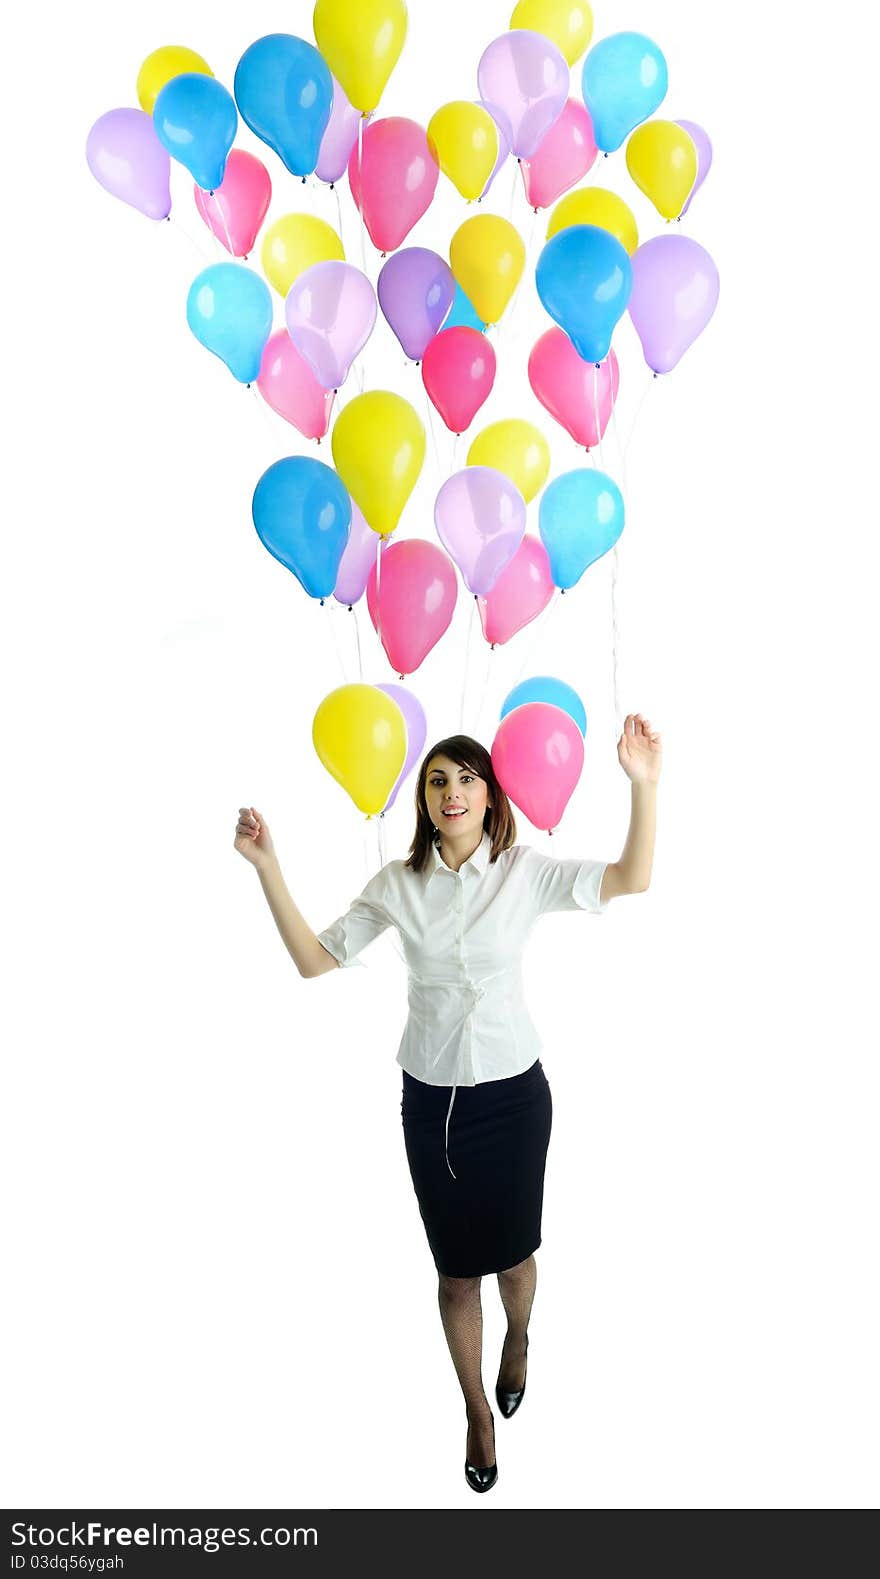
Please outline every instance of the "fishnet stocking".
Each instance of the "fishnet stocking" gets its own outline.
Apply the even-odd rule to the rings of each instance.
[[[522,1388],[525,1378],[526,1358],[525,1341],[537,1280],[537,1267],[534,1255],[530,1255],[526,1260],[511,1268],[497,1274],[500,1294],[508,1320],[508,1327],[503,1346],[497,1386],[503,1391],[516,1391]]]
[[[491,1411],[483,1386],[481,1371],[482,1349],[482,1312],[480,1292],[481,1278],[457,1278],[440,1275],[438,1295],[441,1317],[450,1352],[465,1400],[468,1420],[466,1455],[469,1462],[477,1467],[487,1467],[495,1463],[494,1434]]]

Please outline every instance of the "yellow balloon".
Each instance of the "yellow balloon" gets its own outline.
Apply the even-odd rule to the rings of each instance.
[[[398,394],[382,390],[366,392],[349,401],[336,420],[331,441],[334,462],[339,476],[371,527],[384,538],[393,532],[421,471],[426,451],[425,430],[413,407]]]
[[[549,474],[551,461],[549,445],[540,430],[528,421],[520,419],[507,419],[490,424],[476,436],[467,454],[466,465],[487,466],[503,473],[514,483],[527,503],[537,495],[543,487]]]
[[[205,60],[197,53],[183,46],[168,45],[155,50],[144,60],[137,77],[137,95],[142,109],[151,115],[159,93],[166,84],[174,78],[185,73],[198,73],[213,76],[213,72]]]
[[[455,101],[441,107],[431,118],[427,127],[428,144],[441,169],[466,199],[471,200],[480,197],[495,166],[499,150],[499,138],[497,126],[487,111],[478,104],[466,101]]]
[[[262,267],[270,282],[281,296],[285,298],[294,281],[309,267],[316,263],[333,260],[344,260],[345,256],[342,241],[334,228],[322,219],[303,213],[283,215],[272,224],[264,234],[261,250]]]
[[[313,16],[313,30],[319,51],[352,105],[366,114],[375,109],[402,50],[407,31],[407,11],[405,0],[316,0]]]
[[[557,45],[570,65],[574,64],[587,48],[593,33],[593,15],[590,5],[572,0],[518,0],[510,20],[510,29],[526,29],[541,33]]]
[[[554,206],[549,219],[546,240],[550,239],[561,230],[576,224],[586,224],[603,228],[616,237],[631,257],[638,246],[638,231],[636,221],[627,204],[614,193],[598,187],[591,187],[569,193]]]
[[[343,787],[360,810],[375,815],[384,809],[404,764],[407,748],[407,733],[402,710],[388,694],[369,684],[346,684],[330,692],[319,705],[313,718],[312,737],[317,755],[326,769]]]
[[[629,138],[626,149],[626,164],[633,181],[650,199],[662,217],[670,221],[679,217],[696,180],[698,167],[698,159],[695,145],[688,133],[674,122],[654,119],[639,127]]]
[[[525,246],[519,234],[512,224],[499,216],[487,213],[474,216],[463,223],[452,236],[449,253],[452,271],[456,280],[486,324],[498,323],[521,278],[525,262]]]

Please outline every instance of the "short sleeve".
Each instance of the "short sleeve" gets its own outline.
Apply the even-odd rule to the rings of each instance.
[[[528,876],[536,917],[548,912],[581,909],[597,914],[605,913],[608,901],[599,901],[602,879],[608,863],[589,859],[555,859],[531,848]]]
[[[362,891],[352,902],[349,910],[323,931],[317,934],[318,940],[339,962],[343,967],[359,963],[357,956],[393,922],[384,902],[387,885],[385,867],[371,878]]]

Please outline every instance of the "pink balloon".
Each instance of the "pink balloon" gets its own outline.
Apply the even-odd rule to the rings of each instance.
[[[371,568],[375,568],[377,553],[378,534],[368,525],[357,503],[352,498],[351,505],[352,513],[349,538],[339,565],[334,595],[339,602],[351,607],[363,596]]]
[[[568,190],[590,170],[598,155],[591,118],[584,104],[574,99],[568,99],[559,118],[552,126],[531,158],[520,163],[527,200],[537,210],[553,204],[560,195]]]
[[[619,365],[613,348],[598,366],[581,358],[562,328],[554,327],[543,334],[532,349],[528,364],[529,382],[538,399],[555,420],[568,431],[578,444],[590,449],[597,445],[606,430],[619,389]]]
[[[336,78],[332,76],[333,96],[330,118],[322,138],[315,173],[319,180],[332,184],[339,180],[346,168],[349,158],[358,138],[358,126],[362,113],[352,106]]]
[[[531,158],[561,113],[569,91],[570,75],[566,60],[557,47],[542,34],[527,29],[518,29],[500,36],[487,46],[478,64],[478,83],[481,100],[499,107],[509,119],[512,132],[511,149],[518,158]]]
[[[557,826],[580,777],[584,759],[584,744],[580,729],[569,713],[549,703],[531,702],[515,708],[500,722],[491,750],[492,765],[499,782],[508,796],[536,828],[551,832]]]
[[[425,130],[414,121],[399,116],[377,120],[364,129],[361,151],[355,143],[348,164],[349,185],[356,207],[363,212],[366,227],[375,246],[384,253],[395,249],[427,210],[433,198],[439,176],[439,167],[430,150]]]
[[[381,623],[377,623],[376,566],[374,562],[367,584],[367,600],[369,613],[392,667],[402,678],[416,669],[449,627],[457,598],[457,580],[453,565],[439,547],[421,539],[406,539],[382,549],[380,575]]]
[[[505,474],[487,466],[469,466],[451,476],[439,491],[435,505],[435,525],[442,543],[461,571],[469,592],[485,597],[513,557],[523,538],[526,522],[526,505],[521,493]]]
[[[326,391],[317,381],[311,368],[294,345],[286,329],[280,329],[270,336],[264,348],[257,386],[268,405],[307,438],[320,440],[327,433],[334,397],[334,390]]]
[[[212,192],[205,191],[196,184],[194,188],[195,203],[202,220],[234,257],[246,257],[251,251],[271,201],[271,181],[268,171],[259,159],[244,150],[233,149],[228,153],[222,183]]]
[[[293,282],[285,301],[285,316],[290,337],[312,369],[323,389],[338,389],[344,382],[354,360],[368,340],[376,321],[377,303],[374,290],[366,275],[352,265],[339,260],[330,260],[311,265]]]
[[[484,637],[493,646],[505,643],[524,626],[537,617],[549,603],[554,593],[554,585],[548,553],[542,541],[526,535],[510,561],[487,594],[477,600]]]
[[[421,366],[422,379],[430,399],[448,428],[459,435],[467,429],[491,392],[495,380],[496,358],[493,346],[479,330],[465,325],[458,325],[437,333],[425,349]]]

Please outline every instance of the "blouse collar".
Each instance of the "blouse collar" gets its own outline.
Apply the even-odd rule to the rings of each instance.
[[[488,864],[491,847],[491,838],[484,827],[480,844],[469,858],[462,864],[462,872],[466,866],[471,865],[481,874],[485,871]],[[436,844],[432,844],[429,864],[425,871],[426,884],[431,879],[438,869],[453,872],[443,860]]]

